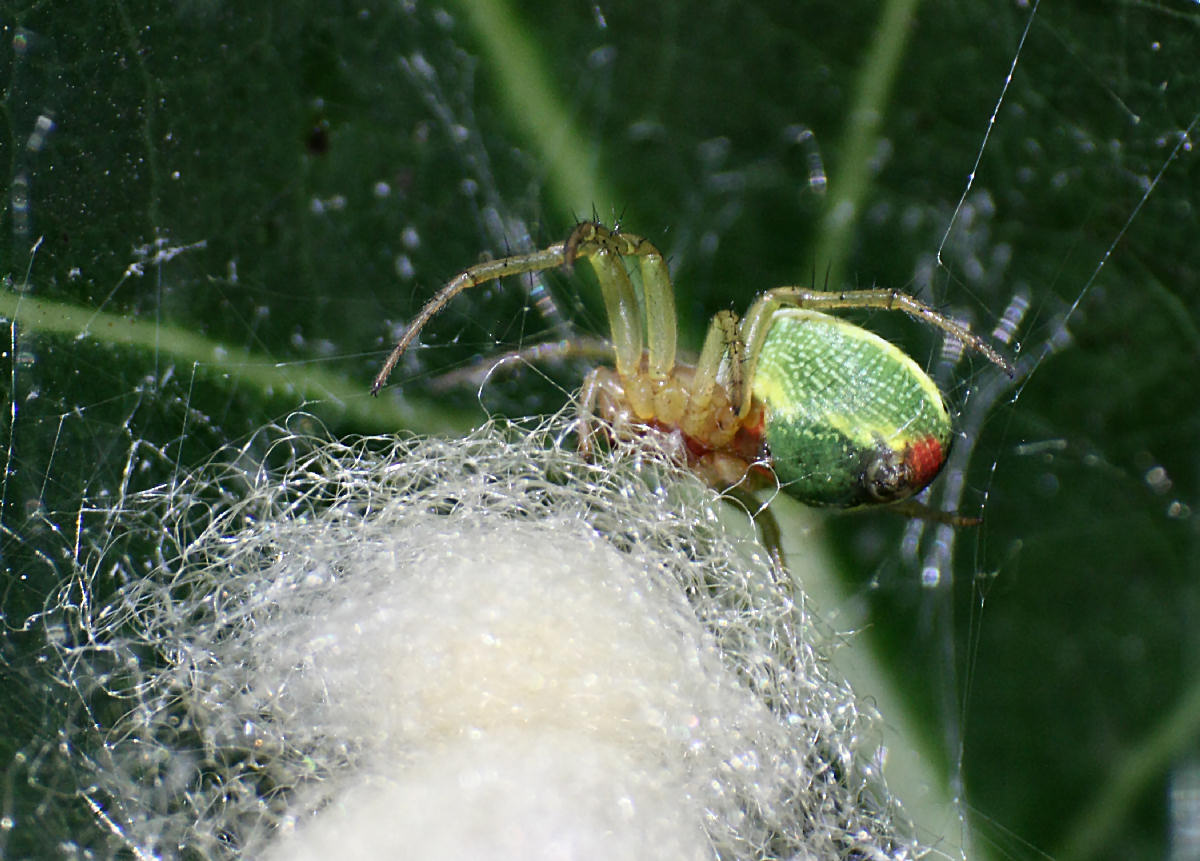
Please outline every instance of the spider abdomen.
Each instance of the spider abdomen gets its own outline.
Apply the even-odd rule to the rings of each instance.
[[[852,507],[903,499],[924,488],[940,472],[951,442],[951,420],[940,392],[932,380],[908,355],[884,338],[839,318],[806,309],[784,308],[774,313],[752,383],[753,395],[763,403],[766,412],[765,437],[772,465],[784,491],[806,504]]]

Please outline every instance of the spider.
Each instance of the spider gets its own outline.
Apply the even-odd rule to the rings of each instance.
[[[905,293],[888,288],[830,292],[785,285],[761,293],[740,320],[732,311],[721,311],[712,318],[698,359],[693,366],[678,361],[674,291],[663,255],[645,238],[591,221],[578,224],[565,241],[542,250],[479,263],[454,277],[420,310],[386,360],[370,391],[378,395],[399,360],[428,322],[462,291],[514,274],[547,270],[587,259],[597,275],[609,320],[614,367],[595,367],[585,378],[580,397],[580,446],[590,446],[592,421],[600,418],[621,436],[640,426],[680,434],[688,465],[719,491],[743,486],[748,477],[772,473],[784,492],[808,505],[848,508],[898,503],[905,513],[960,525],[979,522],[901,502],[926,487],[938,474],[947,457],[952,435],[952,422],[940,390],[914,360],[886,339],[824,311],[855,308],[897,309],[948,334],[1013,376],[1013,367],[1000,353],[968,328]],[[640,292],[631,279],[624,258],[636,258],[640,271]]]

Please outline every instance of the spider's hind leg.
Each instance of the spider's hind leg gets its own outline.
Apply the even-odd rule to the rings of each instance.
[[[843,309],[875,309],[901,311],[917,321],[938,329],[963,344],[966,348],[982,355],[1011,378],[1015,377],[1015,369],[1011,362],[979,335],[965,325],[916,298],[898,289],[879,288],[839,291],[820,291],[791,286],[775,288],[764,294],[768,301],[782,305],[823,311]]]
[[[898,514],[907,518],[917,519],[957,528],[978,526],[983,522],[982,518],[965,516],[956,512],[949,512],[936,509],[914,499],[908,499],[886,505],[885,510]]]

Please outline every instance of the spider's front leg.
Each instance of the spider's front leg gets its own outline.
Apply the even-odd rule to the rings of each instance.
[[[464,291],[506,276],[555,268],[569,261],[566,256],[564,244],[559,243],[540,251],[487,261],[466,269],[441,288],[423,307],[407,328],[389,355],[384,365],[374,380],[370,391],[373,396],[379,393],[396,365],[427,323],[443,309],[451,300]]]
[[[629,427],[638,423],[629,406],[622,382],[617,372],[605,367],[597,367],[586,375],[579,396],[579,412],[577,424],[578,448],[584,457],[590,459],[595,449],[596,435],[602,432],[596,426],[597,418],[607,423],[618,438],[628,434]]]
[[[627,378],[639,372],[643,359],[643,332],[646,346],[646,372],[652,379],[661,380],[669,376],[675,367],[677,336],[674,296],[668,268],[662,255],[652,243],[639,236],[612,230],[597,222],[585,222],[578,225],[565,243],[565,258],[568,264],[581,257],[586,258],[595,270],[605,303],[618,373]],[[640,310],[636,292],[622,261],[622,257],[636,257],[639,263],[644,314]]]

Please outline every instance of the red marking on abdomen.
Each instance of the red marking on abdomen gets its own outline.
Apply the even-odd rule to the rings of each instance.
[[[944,462],[945,454],[939,441],[933,437],[927,437],[911,444],[906,453],[906,462],[912,471],[915,487],[923,487],[933,480],[940,470]]]

